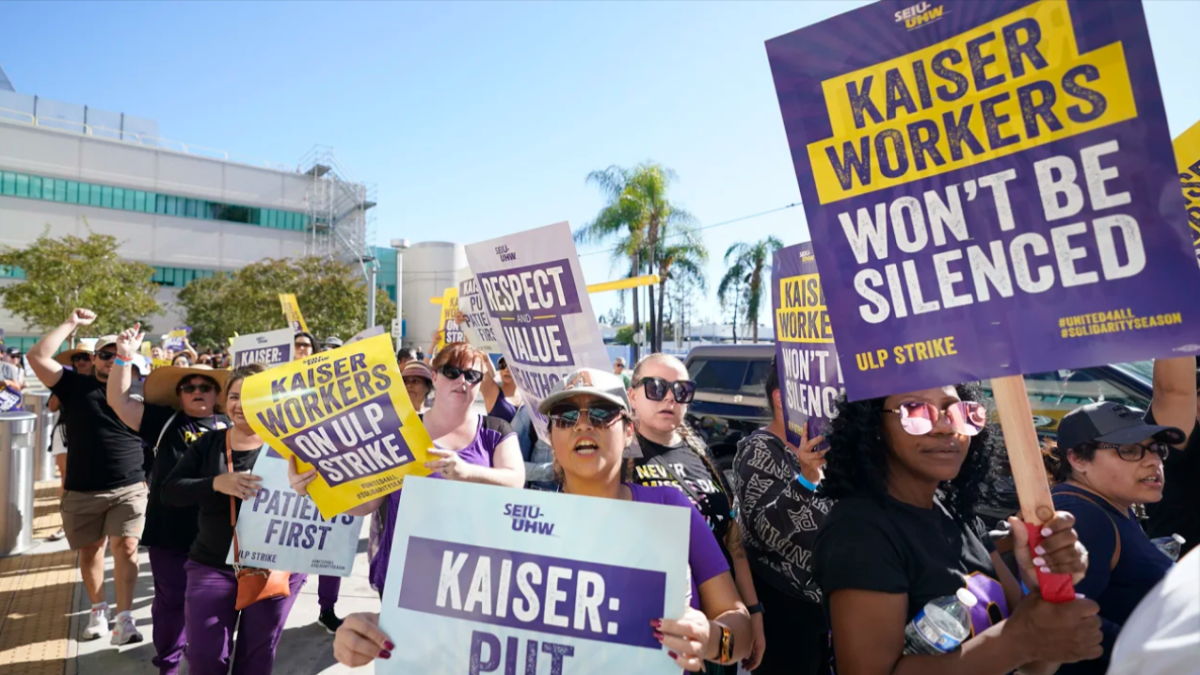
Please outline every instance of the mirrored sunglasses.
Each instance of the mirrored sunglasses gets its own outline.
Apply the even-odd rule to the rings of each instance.
[[[633,384],[633,387],[642,386],[646,397],[653,401],[663,401],[668,391],[671,391],[677,403],[686,404],[693,400],[696,388],[695,382],[687,380],[681,380],[672,382],[658,377],[646,377]]]
[[[585,414],[593,427],[602,428],[607,428],[621,418],[621,408],[613,405],[596,404],[587,408],[569,405],[559,405],[551,409],[548,417],[557,428],[564,429],[571,429],[577,425],[581,416]]]
[[[930,433],[941,416],[945,415],[956,432],[968,436],[977,435],[986,424],[987,410],[981,403],[969,401],[961,401],[950,405],[943,409],[938,409],[934,404],[918,401],[900,402],[899,408],[883,411],[899,415],[902,427],[910,435],[924,435]]]

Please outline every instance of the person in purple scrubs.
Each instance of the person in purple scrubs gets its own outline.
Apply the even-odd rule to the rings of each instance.
[[[635,439],[629,403],[623,381],[612,373],[586,368],[569,375],[560,389],[540,402],[539,411],[551,419],[551,440],[561,491],[576,495],[669,505],[688,509],[690,516],[689,562],[691,585],[689,604],[679,619],[655,619],[646,628],[664,645],[663,658],[670,658],[687,671],[701,672],[706,662],[735,663],[750,653],[752,624],[718,545],[703,517],[675,487],[646,487],[630,482],[632,462],[624,457]],[[378,627],[378,613],[349,615],[335,636],[334,655],[341,664],[356,668],[379,658],[389,658],[396,645]]]

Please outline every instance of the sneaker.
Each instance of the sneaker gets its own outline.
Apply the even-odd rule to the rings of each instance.
[[[61,528],[49,536],[47,540],[53,542],[62,540],[65,536],[65,530]]]
[[[137,629],[134,620],[129,612],[123,612],[117,616],[115,628],[112,633],[111,644],[117,646],[134,643],[139,643],[143,641],[143,636]]]
[[[85,640],[93,640],[98,639],[109,633],[108,608],[107,603],[100,603],[93,606],[90,613],[89,623],[82,633]]]
[[[334,635],[343,622],[343,620],[337,617],[333,610],[325,610],[320,613],[318,621],[322,626],[326,628],[327,632]]]

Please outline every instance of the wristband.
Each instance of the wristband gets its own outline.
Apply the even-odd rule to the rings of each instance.
[[[114,356],[114,365],[122,367],[132,365],[132,360],[124,360],[119,356]]]
[[[817,489],[817,485],[811,482],[801,474],[797,474],[797,479],[799,483],[810,490],[815,492]]]
[[[750,615],[760,614],[764,614],[764,609],[762,604],[759,602],[754,604],[747,607],[748,611]]]

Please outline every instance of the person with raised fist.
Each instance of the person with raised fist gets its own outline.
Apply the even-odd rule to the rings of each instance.
[[[117,335],[105,335],[96,341],[92,358],[93,372],[90,376],[66,369],[54,358],[54,353],[72,333],[95,322],[96,314],[88,309],[75,309],[66,320],[44,337],[27,353],[34,374],[48,387],[60,402],[63,423],[71,440],[68,452],[64,495],[60,507],[66,536],[71,549],[80,551],[80,567],[84,584],[93,605],[83,639],[97,639],[109,634],[108,608],[103,583],[105,542],[109,543],[113,558],[117,616],[111,639],[114,646],[143,641],[130,613],[138,574],[138,545],[144,526],[148,495],[143,465],[144,457],[141,437],[123,422],[106,400],[106,383],[115,365],[125,367],[130,363],[117,357]]]

